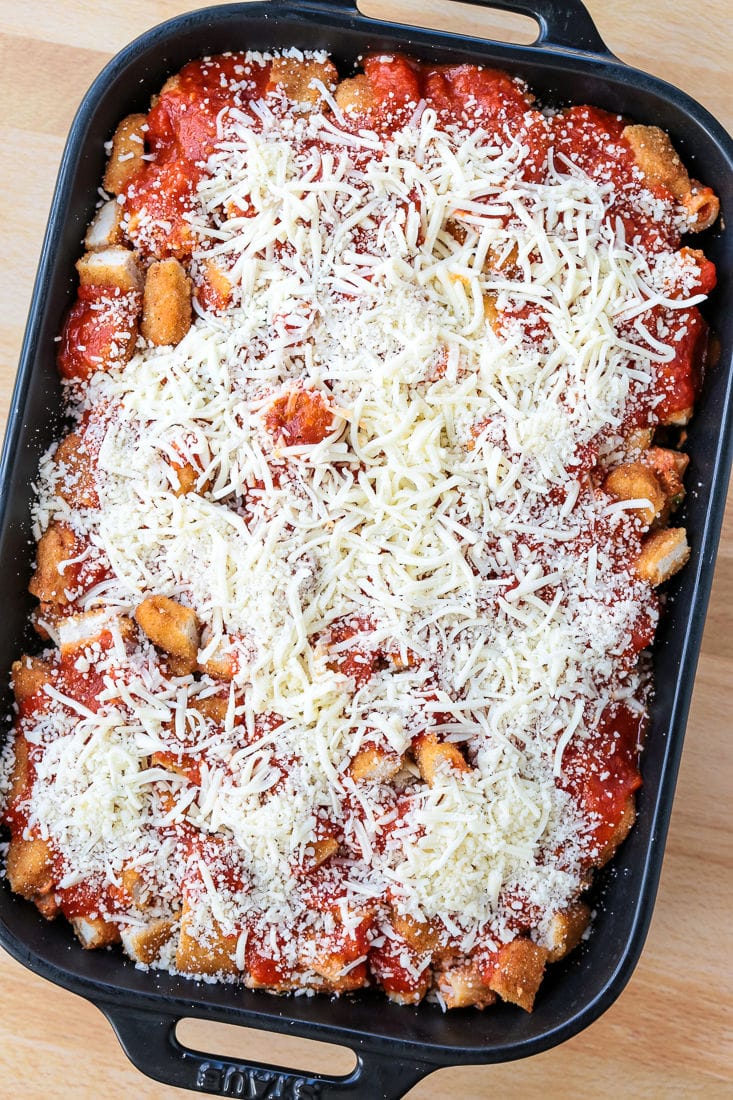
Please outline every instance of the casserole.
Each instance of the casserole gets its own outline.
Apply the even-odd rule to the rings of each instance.
[[[577,1026],[578,1018],[573,1019],[572,1001],[565,999],[565,984],[570,976],[565,975],[561,985],[558,980],[557,989],[552,990],[548,1002],[554,999],[555,1005],[554,1024],[551,1016],[545,1016],[544,1025],[537,1028],[538,1016],[533,1017],[531,1028],[526,1028],[524,1021],[516,1025],[506,1017],[508,1026],[495,1029],[493,1022],[490,1029],[484,1023],[479,1027],[476,1021],[463,1019],[459,1028],[458,1022],[446,1025],[445,1021],[435,1020],[428,1014],[416,1016],[414,1021],[394,1018],[394,1024],[399,1029],[397,1033],[408,1046],[404,1047],[405,1052],[412,1051],[413,1055],[424,1053],[436,1063],[453,1060],[480,1061],[515,1056],[521,1053],[529,1053],[557,1037],[561,1037],[563,1025],[567,1034]],[[684,648],[695,639],[695,631],[699,629],[699,620],[692,621],[687,635],[682,625],[686,619],[684,609],[687,605],[687,594],[697,583],[703,591],[710,580],[699,572],[700,562],[706,559],[706,552],[699,556],[702,549],[706,551],[710,546],[710,538],[714,533],[716,517],[714,512],[715,504],[711,505],[713,513],[707,517],[703,514],[707,502],[702,503],[700,512],[695,519],[695,510],[699,502],[693,501],[688,510],[688,521],[695,540],[696,559],[693,567],[698,569],[697,576],[677,589],[678,598],[672,615],[667,621],[663,636],[670,636],[669,646],[661,645],[658,657],[658,679],[669,674],[671,667],[682,659]],[[594,1012],[599,1011],[603,1006],[603,993],[605,987],[606,1003],[610,997],[610,985],[602,986],[605,979],[607,984],[614,968],[623,973],[627,973],[631,963],[631,958],[640,945],[638,941],[619,955],[617,945],[622,943],[630,929],[628,922],[629,913],[619,913],[618,907],[624,905],[628,883],[623,883],[623,890],[618,894],[619,882],[611,884],[608,909],[601,919],[603,930],[598,932],[598,941],[610,956],[615,949],[618,953],[610,963],[611,970],[602,978],[603,963],[596,953],[592,967],[585,970],[585,960],[594,953],[590,946],[583,964],[584,971],[582,979],[587,989],[594,984],[596,978],[600,978],[601,985],[596,987],[596,993],[591,992],[590,1003],[586,994],[581,1011],[583,1018],[580,1022],[588,1022]],[[436,57],[465,56],[474,59],[491,56],[499,63],[514,65],[513,55],[517,54],[517,62],[523,55],[527,64],[524,71],[538,88],[545,84],[545,99],[553,95],[553,80],[556,94],[566,97],[568,89],[562,86],[565,73],[549,73],[550,61],[530,61],[535,55],[530,51],[507,51],[481,52],[474,46],[460,54],[460,43],[454,43],[454,49],[452,53],[443,49],[441,53],[431,36],[418,35],[409,40],[409,48],[417,54]],[[662,787],[659,797],[656,788],[666,763],[667,775],[674,769],[675,754],[679,752],[679,724],[672,726],[671,744],[669,748],[663,744],[660,749],[658,743],[650,740],[649,753],[647,757],[647,785],[645,798],[640,808],[640,830],[646,833],[647,841],[651,835],[651,828],[656,823],[659,833],[669,795],[668,787]],[[279,1010],[270,1003],[266,1004],[248,999],[246,1003],[255,1013],[261,1010],[265,1013],[265,1020],[270,1019],[270,1026],[277,1026],[276,1020],[284,1011],[296,1018],[301,1019],[305,1025],[304,1029],[311,1034],[326,1034],[333,1023],[333,1011],[329,1011],[329,1006],[320,1006],[314,1011],[311,1007],[296,1003]],[[357,17],[342,14],[334,17],[334,23],[342,25],[345,36],[349,37],[355,52],[369,46],[391,45],[404,42],[407,36],[399,37],[369,29],[369,23]],[[720,159],[716,164],[712,151],[705,152],[704,143],[698,133],[696,139],[693,126],[689,135],[685,135],[685,128],[678,118],[675,126],[673,119],[662,124],[668,125],[677,141],[688,136],[688,148],[685,153],[695,152],[696,140],[699,160],[699,174],[715,181],[724,181],[724,162]],[[628,851],[621,856],[624,867],[628,862],[630,879],[635,879],[635,887],[649,874],[654,878],[654,858],[649,861],[644,848],[645,841],[637,837]],[[206,49],[221,49],[221,39],[204,41],[199,22],[197,37],[181,47],[181,52],[172,57],[169,52],[170,68],[174,69],[187,57]],[[195,990],[201,1015],[209,1005],[208,1014],[216,1015],[218,1009],[221,1018],[233,1018],[225,1013],[235,1008],[234,1002],[229,998],[223,998],[221,994],[208,996],[208,991]],[[640,119],[639,103],[631,97],[626,106],[611,98],[607,89],[605,95],[600,85],[597,89],[587,82],[582,89],[582,98],[590,99],[603,105],[617,105]],[[367,1006],[340,1005],[338,1011],[339,1017],[347,1022],[355,1041],[357,1032],[371,1025],[368,1012],[361,1011]],[[258,29],[256,9],[247,9],[247,19],[252,15],[253,20],[242,33],[247,35],[247,42],[257,45],[272,41],[272,31],[268,31],[266,26]],[[47,335],[56,331],[60,309],[56,308],[62,300],[64,287],[57,283],[55,292],[57,300],[53,302],[54,292],[52,288],[48,301],[49,312],[54,316],[46,315]],[[120,971],[121,982],[114,978],[115,982],[132,993],[136,986],[137,975],[130,974],[112,959],[103,959],[104,964],[110,963],[108,976],[112,976],[116,970]],[[645,899],[631,907],[631,928],[635,924],[638,929],[644,922],[651,890],[648,885],[651,880],[646,877],[647,889]],[[78,238],[78,228],[86,221],[90,210],[78,211],[76,227],[65,219],[63,230],[57,224],[55,231],[67,234],[66,241]],[[319,19],[323,19],[324,7],[303,8],[313,20],[313,26],[307,31],[314,36],[305,44],[312,46],[320,44],[321,40],[317,34]],[[295,41],[295,35],[303,33],[294,25],[288,24],[289,8],[282,7],[283,21],[277,32],[279,42],[291,35]],[[105,122],[100,123],[99,134],[105,136],[119,113],[120,101],[112,95],[113,103],[109,104],[109,115]],[[722,372],[710,379],[710,389],[704,398],[699,425],[711,406],[707,401],[721,384]],[[91,978],[96,974],[98,984],[100,972],[98,966],[92,966],[91,961],[84,960],[79,963],[81,970],[75,975],[78,980],[82,979],[85,973]],[[698,470],[698,475],[710,473],[716,457],[708,448],[708,459],[705,458],[705,445],[700,437],[701,448],[698,452],[698,462],[708,462],[708,469],[704,471]],[[201,1073],[201,1084],[206,1087],[216,1087],[215,1072],[210,1067]],[[183,986],[176,990],[174,982],[166,992],[171,996],[188,997],[191,992],[191,986]],[[680,709],[685,710],[685,692],[689,693],[689,674],[687,683],[681,684],[677,698]],[[25,570],[25,548],[20,546],[20,538],[16,546],[18,566]],[[665,724],[671,711],[671,698],[665,698],[665,711],[660,711],[659,722]],[[722,255],[715,256],[716,241],[706,246],[718,263],[724,275],[724,261]],[[68,270],[64,266],[68,259],[68,255],[56,256],[57,270]],[[165,73],[160,67],[151,79],[151,85],[155,85],[168,70],[166,61]],[[530,74],[531,65],[544,69],[544,80]],[[431,1041],[441,1048],[429,1052],[419,1049],[427,1041]],[[568,67],[583,71],[582,58],[576,57]],[[25,506],[25,491],[14,505],[20,514]],[[94,164],[89,173],[90,180],[97,180],[99,164]],[[651,105],[650,112],[645,121],[661,121],[659,115],[655,113]],[[11,431],[11,440],[19,441],[19,427],[17,423]],[[367,1094],[373,1095],[376,1087],[374,1081],[367,1083]],[[28,459],[28,469],[35,469],[36,454]],[[39,422],[44,415],[44,407],[39,404],[36,408]],[[104,990],[96,986],[97,999],[105,1000]],[[41,935],[41,941],[53,939],[53,929],[50,936],[45,930]],[[342,1040],[347,1036],[345,1030],[330,1033],[332,1038],[338,1033]],[[125,1024],[121,1005],[119,1021],[120,1028],[125,1028]],[[129,109],[135,109],[136,103],[129,100],[123,105]],[[50,387],[52,374],[49,360],[47,378]],[[84,193],[90,200],[94,190],[91,186]],[[107,86],[115,84],[109,72],[106,79]],[[49,962],[58,961],[60,946],[54,959],[49,955]],[[138,1034],[144,1035],[146,1026],[143,1021]],[[168,1003],[170,1013],[175,1013],[176,1005]],[[360,39],[357,33],[360,25],[365,28]],[[660,767],[660,775],[655,777],[653,767]],[[707,433],[711,434],[711,421],[707,419]],[[389,1017],[384,1022],[389,1029],[393,1018]],[[129,77],[139,75],[128,72],[127,86],[131,86]],[[119,1001],[124,999],[124,992],[115,994]],[[703,166],[703,157],[709,154],[710,159]],[[36,315],[36,340],[38,337],[38,316]],[[22,377],[21,386],[28,384],[28,380]],[[181,1009],[186,1000],[179,1001],[177,1006]],[[410,1072],[417,1074],[419,1069],[416,1065]],[[219,19],[222,10],[217,10],[215,18]],[[9,537],[6,533],[6,551],[9,544]],[[348,51],[344,45],[342,53],[345,57]],[[56,935],[55,939],[62,943],[64,939]],[[617,980],[614,992],[621,988]],[[236,998],[239,1004],[245,1003],[242,998]],[[659,802],[656,808],[653,804],[658,796]],[[508,1045],[506,1040],[510,1033],[512,1037]],[[366,1040],[365,1045],[368,1051],[370,1043]],[[682,716],[678,708],[677,720]],[[394,1082],[394,1088],[399,1087],[399,1082]],[[144,97],[151,88],[145,88]],[[723,192],[722,197],[725,205],[726,197]],[[718,396],[722,398],[722,391],[718,390]],[[15,483],[22,485],[22,478]],[[31,332],[31,343],[33,339],[33,326]],[[233,39],[230,33],[227,42]],[[186,1009],[190,1014],[191,1009],[188,1005]],[[40,449],[46,444],[42,440]],[[190,1067],[190,1060],[184,1064]],[[721,400],[720,409],[725,404]],[[668,760],[663,759],[668,752]],[[581,1003],[576,1000],[576,1008]],[[328,34],[324,28],[321,33]],[[668,660],[667,649],[671,655]],[[160,1066],[157,1072],[163,1072]],[[680,615],[680,604],[683,609]],[[570,1017],[567,1011],[570,1006]],[[27,919],[24,913],[23,921]]]

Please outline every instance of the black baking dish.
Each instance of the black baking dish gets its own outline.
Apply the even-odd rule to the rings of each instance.
[[[620,993],[639,957],[653,907],[722,518],[731,452],[731,395],[733,368],[733,313],[724,309],[733,273],[733,238],[720,227],[733,222],[733,143],[712,117],[686,95],[657,79],[625,66],[608,52],[579,0],[503,0],[487,5],[533,16],[541,30],[532,46],[507,45],[376,21],[360,14],[349,0],[271,0],[261,3],[215,7],[183,15],[144,34],[109,63],[87,94],[74,122],[62,162],[31,307],[0,469],[0,560],[6,581],[0,651],[1,682],[27,639],[31,550],[29,501],[39,459],[56,435],[61,420],[54,339],[74,292],[73,265],[93,210],[104,163],[103,145],[122,115],[147,109],[151,95],[189,59],[226,50],[296,46],[330,51],[346,75],[358,56],[369,51],[399,49],[429,60],[489,63],[522,75],[545,103],[587,102],[667,129],[692,174],[719,192],[723,218],[701,243],[718,268],[719,284],[707,311],[722,347],[719,365],[710,372],[689,435],[691,490],[681,520],[687,527],[692,547],[691,564],[669,585],[669,601],[654,650],[657,693],[644,761],[636,827],[596,886],[596,922],[589,942],[548,974],[532,1016],[506,1003],[484,1013],[464,1009],[444,1015],[436,1005],[400,1008],[369,992],[354,999],[280,998],[234,986],[203,984],[162,973],[142,973],[116,952],[83,952],[63,921],[47,925],[31,906],[0,888],[0,942],[17,959],[36,972],[96,1003],[111,1021],[129,1058],[146,1074],[173,1085],[236,1096],[397,1098],[433,1069],[447,1065],[499,1062],[531,1055],[567,1039],[597,1018]],[[189,1051],[176,1041],[175,1024],[188,1015],[315,1038],[348,1046],[358,1055],[354,1072],[337,1078],[274,1069]]]

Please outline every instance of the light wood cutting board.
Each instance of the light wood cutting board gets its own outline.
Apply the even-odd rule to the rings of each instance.
[[[642,960],[621,998],[597,1023],[562,1047],[516,1064],[440,1071],[410,1091],[410,1100],[476,1100],[487,1097],[551,1100],[575,1096],[605,1100],[733,1097],[733,1042],[730,1029],[732,984],[731,781],[733,767],[733,510],[728,508],[655,915]],[[0,416],[7,410],[41,240],[65,135],[83,93],[108,58],[136,35],[164,19],[200,5],[172,0],[77,0],[1,0],[0,5],[0,149],[0,219],[5,260],[0,319]],[[86,1002],[41,980],[0,952],[0,1097],[84,1100],[160,1100],[189,1095],[145,1079],[126,1060],[106,1020]],[[709,108],[730,129],[733,125],[733,89],[728,62],[733,19],[729,0],[649,2],[589,0],[589,7],[606,42],[619,57],[679,85]],[[182,1037],[200,1049],[326,1072],[348,1072],[351,1057],[342,1050],[289,1038],[214,1025],[192,1024]],[[515,39],[517,21],[508,16],[435,0],[369,0],[364,11],[492,37]]]

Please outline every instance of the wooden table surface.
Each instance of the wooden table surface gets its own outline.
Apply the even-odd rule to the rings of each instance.
[[[571,1095],[599,1098],[733,1097],[733,1041],[730,1028],[733,976],[730,781],[733,769],[731,688],[733,684],[733,509],[729,506],[701,656],[658,901],[642,960],[621,998],[598,1022],[560,1048],[514,1064],[440,1071],[410,1091],[411,1100],[495,1097],[550,1100]],[[6,415],[41,241],[64,140],[74,112],[86,88],[110,56],[138,34],[162,20],[201,5],[173,0],[0,0],[0,148],[0,222],[5,260],[0,321],[0,415]],[[144,1100],[184,1097],[188,1093],[147,1080],[128,1063],[106,1021],[93,1006],[33,975],[0,951],[0,1097]],[[708,107],[728,129],[733,129],[733,87],[727,65],[733,21],[729,0],[650,2],[591,0],[588,5],[607,44],[624,60],[673,81]],[[199,1022],[188,1027],[183,1039],[201,1049],[327,1072],[348,1072],[351,1057],[339,1048]],[[400,13],[403,19],[495,37],[514,38],[516,19],[441,0],[370,0],[362,8],[370,14]]]

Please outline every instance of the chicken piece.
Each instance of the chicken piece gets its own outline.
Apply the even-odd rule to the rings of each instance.
[[[591,914],[589,907],[582,902],[578,901],[557,913],[552,917],[548,934],[549,949],[548,962],[554,962],[563,959],[577,946],[590,922]]]
[[[504,1000],[518,1005],[528,1012],[532,1011],[536,994],[543,978],[548,952],[527,938],[520,937],[501,947],[488,983],[489,989],[496,993]]]
[[[639,168],[650,181],[666,188],[688,211],[688,227],[691,231],[699,232],[713,224],[719,214],[719,201],[711,189],[690,178],[667,133],[655,126],[635,125],[625,126],[623,136],[631,148]]]
[[[471,963],[451,966],[437,973],[435,977],[436,987],[448,1009],[470,1007],[484,1009],[497,1001],[497,994],[484,982],[478,969]]]
[[[338,852],[340,846],[338,840],[332,836],[327,836],[310,842],[307,846],[307,861],[309,870],[315,869]]]
[[[679,451],[657,447],[649,447],[643,457],[643,461],[653,470],[663,489],[667,500],[667,515],[675,510],[681,503],[685,495],[684,485],[682,480],[689,464],[689,456]]]
[[[43,690],[46,684],[52,683],[54,666],[51,661],[38,657],[26,656],[13,663],[11,677],[13,689],[16,701],[20,707],[24,703]]]
[[[386,750],[375,745],[369,745],[358,751],[353,758],[349,767],[349,774],[356,782],[365,781],[372,781],[385,782],[392,778],[400,769],[402,765],[402,758],[395,752]]]
[[[359,115],[369,113],[377,104],[369,80],[363,73],[352,78],[340,81],[335,92],[335,100],[339,108],[344,114]]]
[[[157,346],[177,345],[183,338],[191,326],[191,282],[179,261],[174,258],[153,262],[148,269],[145,280],[141,332],[145,339]]]
[[[122,294],[132,291],[139,293],[142,289],[143,280],[136,254],[130,250],[118,245],[113,245],[99,251],[86,252],[77,262],[76,266],[81,286],[119,290]]]
[[[240,974],[234,959],[236,947],[236,937],[223,935],[217,922],[212,918],[205,933],[196,925],[194,915],[189,903],[184,898],[179,938],[175,959],[176,969],[184,973],[210,976]]]
[[[97,949],[109,946],[120,941],[120,934],[117,926],[99,917],[71,917],[70,922],[79,942],[84,949],[89,950]]]
[[[667,188],[677,198],[681,198],[690,191],[690,181],[689,176],[667,133],[658,127],[634,124],[625,127],[622,135],[631,148],[638,166],[648,179]]]
[[[6,806],[11,807],[20,799],[26,796],[28,789],[30,775],[29,764],[29,749],[27,740],[22,733],[17,732],[14,741],[14,760],[7,795]]]
[[[630,793],[624,806],[622,813],[611,834],[602,845],[594,861],[596,866],[604,866],[613,856],[622,842],[626,839],[634,824],[636,818],[635,799],[634,795]]]
[[[224,642],[207,660],[198,666],[199,670],[215,680],[230,682],[236,674],[237,668],[235,656]]]
[[[134,615],[136,622],[151,641],[162,650],[186,663],[190,671],[195,670],[200,637],[198,621],[194,611],[167,597],[155,595],[146,598],[136,609]]]
[[[54,457],[57,474],[55,485],[56,492],[72,509],[99,508],[99,500],[96,488],[95,472],[90,453],[83,437],[77,432],[71,432],[58,444]]]
[[[117,200],[113,199],[101,204],[87,230],[84,240],[85,248],[89,251],[99,251],[122,243],[124,239],[124,233],[122,227],[122,208]]]
[[[414,757],[422,777],[429,786],[433,786],[437,777],[450,771],[457,773],[466,773],[471,771],[460,750],[456,745],[449,742],[439,742],[434,735],[428,734],[417,739],[413,746]]]
[[[66,605],[70,602],[67,592],[73,585],[73,580],[66,566],[66,562],[73,558],[78,549],[76,538],[72,530],[64,524],[52,522],[38,542],[36,568],[29,584],[29,592],[43,602]]]
[[[124,640],[132,639],[134,632],[133,622],[128,618],[110,613],[107,609],[90,611],[66,617],[59,622],[57,628],[59,647],[63,657],[79,649],[84,648],[99,640],[106,631],[116,627]]]
[[[433,921],[420,921],[392,910],[391,917],[392,926],[411,948],[419,953],[428,953],[432,954],[437,951],[441,943],[440,927]]]
[[[687,227],[690,232],[701,232],[711,227],[717,219],[720,212],[720,201],[710,187],[705,186],[696,180],[691,180],[690,191],[680,199],[687,212]]]
[[[130,360],[136,344],[141,303],[141,293],[136,289],[123,292],[116,283],[138,281],[135,262],[124,259],[132,254],[123,249],[114,248],[97,253],[87,253],[86,256],[109,257],[109,253],[122,254],[113,263],[85,264],[84,278],[98,278],[110,281],[111,285],[80,285],[77,297],[68,314],[62,330],[57,359],[58,370],[63,378],[85,380],[98,371],[105,371],[125,364]]]
[[[385,985],[384,990],[389,1000],[401,1006],[416,1005],[422,1001],[430,989],[433,981],[433,973],[431,968],[427,967],[417,980],[413,989],[407,990],[400,990],[396,988]]]
[[[128,863],[123,869],[120,875],[121,886],[136,906],[143,909],[148,908],[152,901],[152,895],[150,887],[143,875],[132,863]]]
[[[316,82],[321,82],[330,92],[336,88],[338,77],[335,67],[329,60],[318,60],[311,58],[300,60],[293,57],[280,57],[272,60],[266,93],[281,92],[289,101],[298,106],[304,105],[317,106],[322,102],[323,93]]]
[[[638,517],[647,528],[664,514],[667,506],[667,498],[663,488],[653,471],[646,465],[640,462],[629,462],[617,467],[608,474],[603,483],[603,489],[618,501],[630,501],[635,500],[649,502],[629,509],[629,513]]]
[[[492,292],[488,292],[483,295],[484,315],[487,322],[494,332],[498,333],[500,326],[500,315],[496,305],[496,295]]]
[[[112,139],[112,148],[103,179],[103,188],[112,195],[120,194],[140,171],[144,165],[143,156],[145,152],[144,133],[147,117],[144,113],[129,115],[118,124]]]
[[[652,428],[636,428],[629,433],[625,439],[625,449],[628,451],[646,451],[651,445],[654,432]]]
[[[28,900],[35,901],[39,897],[47,895],[53,890],[54,882],[52,855],[48,842],[39,837],[27,839],[16,835],[10,839],[6,859],[6,874],[12,890]]]
[[[636,563],[636,570],[639,576],[654,586],[658,586],[680,571],[689,559],[690,551],[684,528],[667,528],[662,530],[654,531],[647,535],[642,544],[642,548]]]
[[[221,312],[231,303],[233,287],[226,273],[215,263],[211,260],[206,260],[203,265],[203,271],[198,277],[198,284],[195,290],[196,299],[204,309],[216,312]],[[239,217],[238,208],[233,207],[229,212],[230,217]]]
[[[155,918],[142,927],[138,926],[130,926],[121,930],[120,937],[124,949],[130,958],[143,965],[150,965],[157,959],[163,947],[172,937],[176,929],[176,921],[170,918]]]

